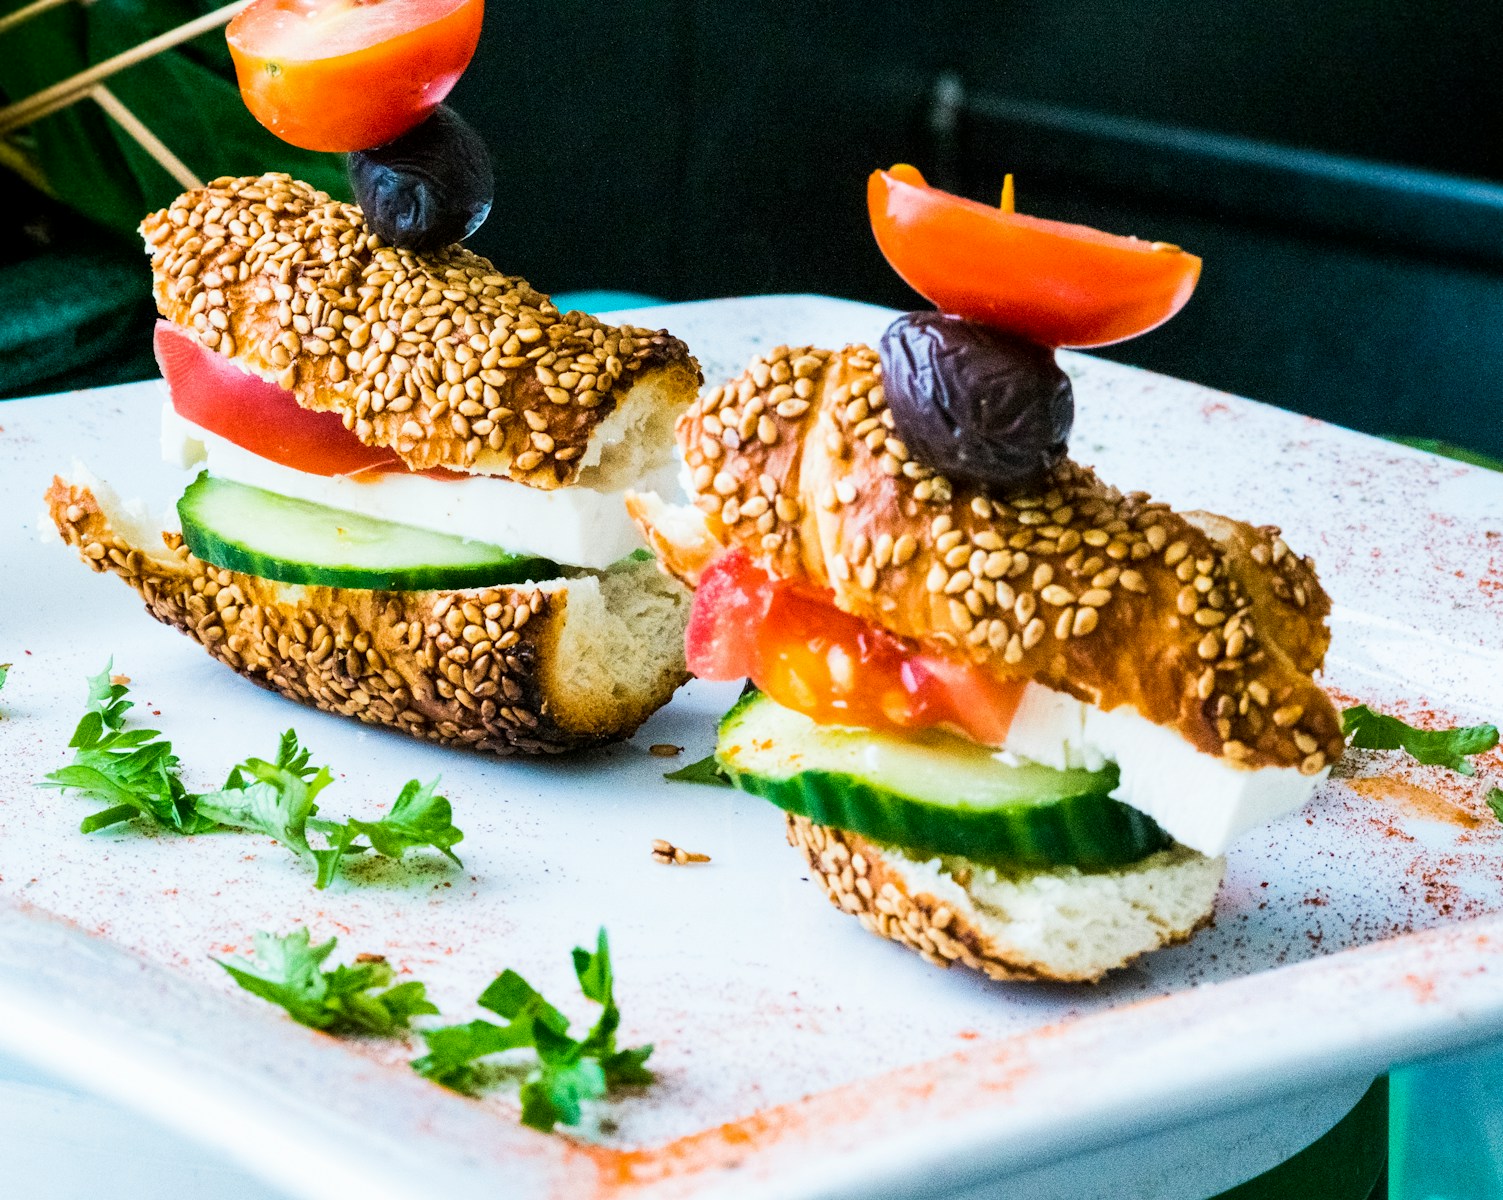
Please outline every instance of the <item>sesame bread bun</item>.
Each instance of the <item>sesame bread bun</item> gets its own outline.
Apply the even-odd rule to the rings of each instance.
[[[1142,493],[1123,494],[1067,458],[1035,489],[1001,496],[957,484],[910,458],[885,407],[878,354],[865,345],[839,351],[780,347],[695,402],[678,423],[677,434],[692,480],[698,515],[639,496],[628,505],[667,567],[690,584],[721,547],[741,547],[775,574],[831,589],[837,607],[1007,679],[1033,681],[1105,710],[1125,708],[1176,732],[1197,750],[1240,768],[1285,767],[1315,777],[1340,757],[1343,742],[1338,714],[1311,676],[1325,658],[1330,603],[1308,560],[1291,552],[1277,531],[1206,513],[1176,513]]]
[[[154,294],[160,313],[242,368],[284,387],[306,409],[337,412],[361,443],[390,448],[415,471],[439,468],[504,477],[546,490],[577,483],[604,491],[618,490],[670,459],[672,422],[693,398],[700,381],[698,366],[681,341],[661,331],[611,326],[581,312],[560,313],[546,295],[459,246],[423,253],[392,248],[367,229],[361,210],[281,174],[222,179],[185,193],[139,226],[151,256]]]
[[[856,916],[868,930],[910,947],[936,966],[964,965],[999,980],[1090,982],[1148,952],[1184,941],[1211,922],[1215,898],[1226,863],[1177,845],[1126,866],[1088,874],[1072,867],[1010,874],[955,858],[922,860],[892,847],[876,845],[859,836],[788,815],[787,840],[804,854],[814,877],[835,906]]]
[[[633,560],[604,572],[581,570],[551,581],[448,592],[385,592],[284,584],[215,567],[191,555],[179,535],[143,526],[97,481],[55,479],[45,498],[56,529],[95,571],[114,572],[142,596],[151,615],[189,635],[217,659],[259,685],[298,702],[432,741],[502,754],[563,752],[628,737],[686,680],[682,637],[690,595],[649,562]]]

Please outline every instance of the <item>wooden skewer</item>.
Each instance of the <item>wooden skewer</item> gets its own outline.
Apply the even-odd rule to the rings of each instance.
[[[200,188],[203,182],[102,83],[91,88],[89,95],[100,104],[101,108],[185,189]]]
[[[0,134],[30,123],[70,105],[89,93],[100,82],[163,51],[226,24],[252,0],[236,1],[149,40],[0,110]]]
[[[34,2],[0,18],[0,34],[29,20],[51,9],[70,2],[72,0],[34,0]],[[80,0],[85,4],[90,0]]]

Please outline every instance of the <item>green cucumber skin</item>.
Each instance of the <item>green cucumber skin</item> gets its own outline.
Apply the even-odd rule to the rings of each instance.
[[[895,812],[892,803],[897,794],[846,775],[809,770],[786,780],[770,780],[722,765],[735,786],[816,823],[846,830],[921,856],[959,856],[982,865],[1035,869],[1074,866],[1087,870],[1109,868],[1137,861],[1169,845],[1169,839],[1150,818],[1109,797],[1090,793],[1044,807],[1004,813],[986,813],[913,803]]]
[[[185,491],[177,506],[185,543],[195,556],[217,567],[278,582],[360,590],[403,591],[451,590],[529,582],[559,577],[559,566],[546,559],[511,554],[497,547],[464,542],[474,561],[442,564],[398,563],[382,568],[297,559],[264,552],[247,543],[255,536],[238,537],[221,533],[203,511],[213,497],[209,489],[239,489],[248,507],[259,504],[268,508],[266,520],[276,520],[276,508],[294,506],[298,511],[318,510],[321,506],[288,500],[275,494],[209,477],[205,472]],[[331,531],[326,534],[332,558],[339,552],[337,535]],[[325,509],[333,522],[349,516],[333,509]],[[430,537],[452,543],[460,540],[434,533]],[[409,537],[414,531],[406,527],[394,526]],[[389,524],[358,518],[372,524]]]
[[[959,856],[983,865],[1028,870],[1072,866],[1088,870],[1109,868],[1137,861],[1169,845],[1171,839],[1151,818],[1095,789],[1043,803],[1026,803],[987,810],[941,805],[906,795],[849,774],[810,769],[779,779],[739,769],[735,763],[717,753],[717,759],[736,787],[764,798],[788,812],[923,856]],[[743,697],[722,722],[722,730],[734,728],[750,704],[772,702],[754,693]]]

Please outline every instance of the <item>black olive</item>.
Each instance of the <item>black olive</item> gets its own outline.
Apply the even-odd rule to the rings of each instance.
[[[883,334],[880,344],[884,393],[898,436],[916,461],[953,479],[999,491],[1037,484],[1063,458],[1075,415],[1070,379],[1057,365],[1052,348],[951,315],[937,312],[913,312],[898,318]]]
[[[350,153],[347,168],[357,200],[363,209],[368,227],[389,244],[401,248],[428,252],[460,241],[478,229],[491,210],[494,193],[494,172],[485,141],[449,107],[441,105],[421,124],[381,147]]]

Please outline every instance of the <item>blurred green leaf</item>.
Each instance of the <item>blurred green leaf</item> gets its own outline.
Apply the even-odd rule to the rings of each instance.
[[[252,118],[240,99],[221,30],[214,30],[184,46],[166,51],[107,80],[107,87],[201,179],[284,170],[343,199],[349,197],[342,156],[304,151],[280,141]],[[60,200],[107,227],[131,233],[145,213],[168,204],[182,190],[176,181],[93,103],[87,99],[36,123],[15,142]],[[87,7],[66,4],[0,36],[0,90],[13,102],[217,7],[217,0],[97,0]],[[0,0],[0,13],[18,9],[26,0]]]
[[[1385,439],[1447,458],[1496,471],[1503,471],[1503,460],[1469,448],[1438,440],[1429,438],[1393,435]]]

